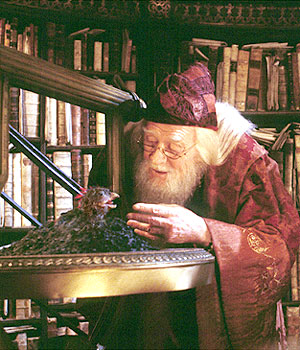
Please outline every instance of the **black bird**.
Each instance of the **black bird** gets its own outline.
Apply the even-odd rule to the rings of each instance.
[[[106,188],[100,187],[96,187],[86,190],[80,197],[79,207],[62,214],[55,222],[51,222],[39,228],[35,228],[29,231],[23,238],[0,250],[0,255],[10,255],[65,254],[107,252],[141,251],[159,249],[154,247],[144,238],[134,233],[133,229],[128,226],[122,218],[111,215],[110,209],[117,208],[113,201],[120,196]]]

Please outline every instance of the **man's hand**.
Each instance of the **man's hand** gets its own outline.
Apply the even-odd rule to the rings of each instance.
[[[133,228],[136,233],[149,239],[154,240],[160,240],[166,243],[180,244],[185,243],[191,243],[198,244],[204,247],[209,245],[211,241],[211,237],[205,222],[203,218],[197,215],[190,210],[178,205],[162,204],[152,204],[138,203],[133,205],[133,209],[137,212],[127,214],[128,220],[127,224]]]

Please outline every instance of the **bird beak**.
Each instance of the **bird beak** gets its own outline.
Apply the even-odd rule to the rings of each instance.
[[[117,193],[113,192],[112,193],[111,191],[110,200],[106,202],[106,206],[107,206],[112,209],[116,208],[118,206],[112,202],[114,201],[112,200],[116,200],[115,199],[120,197]]]

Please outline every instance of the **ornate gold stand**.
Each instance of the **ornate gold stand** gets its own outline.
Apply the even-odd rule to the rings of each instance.
[[[190,289],[198,286],[210,284],[214,273],[214,257],[203,249],[194,248],[190,249],[169,249],[156,251],[138,252],[53,255],[0,257],[0,298],[46,298],[79,297],[97,297],[114,296],[143,293],[175,291]]]

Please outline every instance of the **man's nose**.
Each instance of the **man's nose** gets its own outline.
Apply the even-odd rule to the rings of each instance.
[[[149,158],[151,159],[153,163],[158,164],[166,163],[167,159],[166,155],[165,155],[160,147],[157,147],[156,150],[151,153]]]

